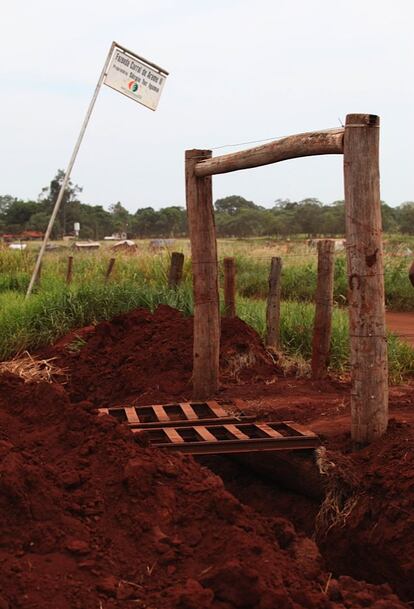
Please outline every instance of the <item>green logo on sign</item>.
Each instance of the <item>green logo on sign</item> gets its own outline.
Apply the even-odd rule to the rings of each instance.
[[[132,92],[136,92],[138,89],[138,83],[135,81],[133,80],[128,83],[128,87]]]

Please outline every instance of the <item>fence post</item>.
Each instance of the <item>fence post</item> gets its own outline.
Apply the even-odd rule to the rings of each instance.
[[[216,235],[212,199],[212,181],[211,176],[200,178],[196,177],[194,171],[195,165],[202,159],[211,158],[212,153],[208,150],[187,150],[185,154],[186,198],[192,258],[194,309],[193,375],[193,400],[206,400],[218,390],[219,371],[220,324]]]
[[[71,284],[73,276],[73,256],[69,256],[68,259],[67,269],[66,278],[66,283],[67,285]]]
[[[382,231],[379,180],[379,116],[366,114],[351,114],[346,117],[344,140],[344,167],[346,234],[348,273],[348,290],[351,357],[351,434],[355,444],[364,444],[382,436],[388,425],[388,375],[383,266]]]
[[[266,317],[266,331],[265,342],[266,346],[276,349],[279,347],[280,335],[280,313],[281,291],[281,283],[282,261],[281,257],[272,257],[269,278],[268,282],[269,288],[267,300]]]
[[[320,379],[326,376],[327,370],[329,363],[332,328],[333,297],[334,279],[334,255],[335,241],[327,239],[318,241],[317,245],[318,257],[317,284],[315,301],[315,317],[313,334],[312,353],[312,377],[315,379]]]
[[[184,259],[184,254],[179,252],[172,252],[168,280],[168,287],[171,288],[177,287],[181,282],[182,278]]]
[[[105,282],[108,282],[112,273],[116,259],[114,258],[110,258],[107,270],[105,276]]]
[[[230,257],[226,257],[224,260],[224,304],[225,302],[224,313],[225,317],[232,318],[236,317],[236,269],[235,262],[234,258]]]

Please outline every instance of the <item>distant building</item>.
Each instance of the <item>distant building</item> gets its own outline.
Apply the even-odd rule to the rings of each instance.
[[[151,249],[155,251],[164,249],[168,249],[174,245],[175,241],[174,239],[152,239],[149,244],[150,248]]]
[[[126,240],[127,238],[127,233],[125,232],[120,232],[118,233],[114,233],[110,236],[106,236],[105,235],[104,240],[110,241],[108,240],[115,241]]]
[[[37,231],[26,230],[22,232],[14,234],[5,234],[1,235],[2,239],[7,242],[15,240],[42,240],[44,236],[44,233]]]
[[[79,251],[84,250],[91,250],[98,249],[100,248],[100,244],[99,242],[95,242],[89,241],[91,242],[75,242],[74,244],[74,248]]]
[[[132,252],[137,250],[137,246],[134,241],[126,239],[127,240],[122,240],[111,246],[111,250],[118,251],[128,251]]]
[[[22,232],[19,236],[21,239],[30,240],[40,240],[44,238],[44,233],[43,233],[39,231],[27,230]]]
[[[10,243],[8,247],[13,250],[19,250],[21,251],[26,249],[27,248],[27,244],[25,243]]]

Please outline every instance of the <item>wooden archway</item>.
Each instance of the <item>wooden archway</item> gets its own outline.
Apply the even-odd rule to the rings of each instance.
[[[388,376],[383,265],[382,232],[379,179],[379,116],[367,114],[349,114],[344,128],[293,135],[255,148],[213,158],[210,150],[186,150],[186,194],[193,267],[194,315],[193,399],[205,400],[217,392],[219,381],[219,361],[220,327],[217,248],[212,198],[212,175],[256,167],[294,158],[330,154],[344,154],[344,173],[350,333],[351,396],[352,436],[354,442],[362,444],[381,436],[388,426]]]

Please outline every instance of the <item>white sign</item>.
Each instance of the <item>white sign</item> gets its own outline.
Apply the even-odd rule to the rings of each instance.
[[[74,230],[75,232],[79,232],[80,230],[80,224],[79,222],[75,222],[74,225]]]
[[[159,100],[166,78],[166,74],[147,64],[145,62],[122,50],[115,48],[112,56],[109,65],[104,81],[106,85],[118,91],[149,108],[152,110],[156,110]]]

